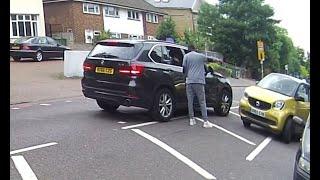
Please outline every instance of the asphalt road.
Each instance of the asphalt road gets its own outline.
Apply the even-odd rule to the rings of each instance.
[[[125,107],[121,106],[117,112],[113,114],[102,111],[93,100],[82,97],[69,98],[42,102],[11,105],[10,130],[10,179],[21,179],[25,177],[37,179],[57,179],[61,180],[68,179],[131,179],[174,180],[181,179],[185,180],[214,179],[227,180],[231,179],[244,180],[291,180],[293,176],[294,161],[299,142],[292,142],[286,145],[276,136],[254,125],[249,129],[244,128],[237,112],[238,103],[244,89],[240,87],[233,88],[234,100],[232,111],[227,117],[220,117],[215,115],[212,109],[208,111],[210,121],[216,125],[211,129],[205,129],[201,127],[202,123],[197,120],[197,125],[192,127],[188,125],[188,120],[185,114],[178,114],[174,120],[164,123],[151,123],[136,127],[131,126],[152,121],[144,109]],[[261,152],[257,151],[261,147]]]

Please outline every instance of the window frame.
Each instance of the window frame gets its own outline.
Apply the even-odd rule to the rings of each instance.
[[[140,21],[140,12],[139,11],[131,10],[128,9],[128,11],[127,9],[128,15],[127,19],[132,20]]]
[[[100,15],[100,5],[91,3],[83,3],[83,13],[85,14],[89,14]],[[89,10],[89,6],[93,6],[93,11],[95,12],[90,12]]]
[[[114,6],[106,6],[104,7],[105,17],[116,17],[116,18],[120,17],[119,12],[119,8]],[[114,10],[114,14],[112,14],[114,15],[110,14],[109,8],[113,8]]]
[[[38,19],[39,14],[10,14],[10,18],[11,30],[10,35],[15,38],[24,37],[31,37],[38,36],[38,26],[39,22]],[[23,32],[21,33],[19,27],[22,23]],[[22,17],[22,19],[18,19],[20,18],[18,16]],[[27,25],[27,24],[29,24],[28,28]],[[29,17],[28,19],[25,17]],[[30,33],[27,33],[28,32]]]

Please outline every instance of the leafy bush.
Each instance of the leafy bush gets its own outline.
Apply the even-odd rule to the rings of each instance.
[[[93,42],[96,43],[99,41],[103,40],[108,39],[111,37],[111,33],[109,29],[107,32],[104,30],[99,34],[99,35],[94,37]]]
[[[217,63],[210,63],[209,62],[208,67],[213,69],[215,71],[222,74],[223,75],[227,77],[231,77],[232,73],[232,69],[228,68],[222,66]]]

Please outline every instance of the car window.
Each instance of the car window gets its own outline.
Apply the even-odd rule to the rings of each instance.
[[[179,48],[168,46],[166,46],[166,48],[170,57],[172,61],[171,64],[174,65],[182,67],[180,66],[182,66],[183,58],[183,53],[181,49]]]
[[[53,39],[49,37],[47,37],[48,43],[51,45],[57,45],[57,42]]]
[[[163,50],[162,51],[163,55],[163,59],[162,63],[167,64],[172,64],[173,61],[169,54],[169,50],[164,46],[162,46]]]
[[[39,37],[38,42],[40,44],[48,44],[48,42],[46,38],[44,37]]]
[[[161,46],[155,46],[152,51],[151,50],[150,56],[152,59],[153,60],[158,63],[161,63],[162,61],[162,50]]]
[[[304,84],[300,85],[297,91],[297,96],[301,97],[303,98],[305,102],[309,102],[310,94],[310,90],[308,86]]]

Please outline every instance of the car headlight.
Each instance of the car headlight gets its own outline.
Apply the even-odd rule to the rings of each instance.
[[[274,108],[278,110],[281,110],[284,106],[285,102],[281,100],[279,100],[274,103]]]
[[[301,156],[298,163],[299,167],[305,171],[309,174],[310,174],[310,162],[305,159]]]

